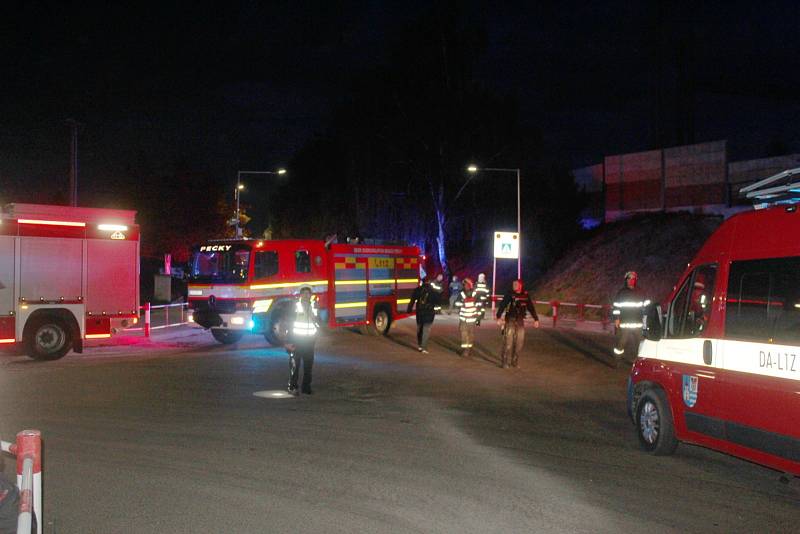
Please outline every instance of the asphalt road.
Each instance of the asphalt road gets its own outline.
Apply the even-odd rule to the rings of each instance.
[[[279,399],[256,397],[253,393],[284,389],[288,358],[254,336],[232,347],[219,346],[204,332],[122,347],[98,347],[56,362],[41,363],[0,353],[0,437],[7,440],[22,428],[40,428],[45,439],[45,533],[222,532],[793,532],[800,528],[800,478],[783,484],[775,471],[698,447],[681,445],[674,456],[655,458],[640,452],[624,404],[626,371],[606,366],[609,336],[545,328],[529,334],[520,370],[500,370],[493,355],[501,342],[495,325],[484,324],[478,333],[478,354],[467,361],[458,357],[455,321],[440,318],[434,326],[431,355],[416,353],[411,320],[396,324],[389,338],[377,338],[348,331],[326,332],[318,345],[313,396]],[[6,458],[2,471],[13,475],[13,460]]]

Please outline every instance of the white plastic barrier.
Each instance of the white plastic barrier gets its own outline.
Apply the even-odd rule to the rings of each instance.
[[[17,534],[30,534],[33,522],[33,517],[35,513],[37,526],[37,534],[42,534],[43,517],[42,511],[41,434],[39,430],[25,430],[17,434],[15,443],[0,441],[0,451],[16,456],[17,464],[17,483],[20,493],[20,503],[17,527]]]

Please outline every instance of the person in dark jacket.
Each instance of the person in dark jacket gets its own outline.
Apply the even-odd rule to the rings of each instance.
[[[524,324],[525,315],[529,312],[534,320],[534,327],[539,329],[539,318],[529,294],[525,291],[522,280],[514,280],[511,291],[505,294],[497,311],[496,317],[499,325],[503,330],[503,345],[501,351],[501,367],[505,369],[510,366],[519,368],[518,359],[523,348],[525,335]]]
[[[286,349],[289,355],[290,371],[288,391],[291,395],[298,396],[298,383],[301,361],[303,366],[302,393],[311,394],[312,371],[314,360],[315,343],[320,324],[315,305],[312,301],[312,291],[310,287],[303,287],[295,304],[293,312],[289,318],[290,329]]]
[[[641,335],[643,324],[643,315],[650,301],[645,299],[641,290],[637,287],[638,277],[637,272],[630,271],[625,274],[625,286],[619,290],[614,298],[612,313],[614,317],[616,336],[616,343],[614,349],[614,364],[618,367],[628,346],[637,345],[641,339]]]
[[[418,346],[418,351],[427,355],[427,344],[431,329],[436,313],[435,307],[438,306],[440,292],[436,291],[426,277],[421,285],[416,288],[412,294],[406,312],[410,314],[416,305],[417,336]]]

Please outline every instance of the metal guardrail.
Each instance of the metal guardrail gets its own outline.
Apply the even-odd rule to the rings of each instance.
[[[17,528],[17,534],[31,534],[34,514],[36,518],[37,534],[41,534],[43,522],[42,507],[42,477],[41,473],[42,457],[41,432],[37,430],[24,430],[17,434],[15,443],[0,441],[0,451],[17,457],[17,484],[20,494],[20,501]]]
[[[151,305],[148,301],[145,304],[139,307],[144,318],[141,327],[127,328],[126,331],[143,331],[145,337],[150,337],[150,332],[153,330],[168,328],[189,324],[188,317],[188,303],[179,303],[160,305]]]
[[[564,302],[554,300],[550,301],[544,300],[537,300],[533,301],[535,305],[543,305],[550,306],[552,325],[555,329],[560,319],[559,313],[562,307],[575,308],[574,318],[576,322],[600,322],[604,330],[608,329],[611,322],[611,305],[607,304],[603,305],[597,304],[580,303]],[[600,321],[596,321],[586,320],[586,310],[599,310]],[[494,294],[491,298],[492,300],[492,310],[494,311],[496,302],[502,300],[503,296]]]

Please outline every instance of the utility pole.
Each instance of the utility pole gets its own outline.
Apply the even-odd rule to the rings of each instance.
[[[65,122],[71,127],[70,158],[70,167],[69,176],[70,180],[69,195],[69,205],[75,207],[78,205],[78,129],[81,124],[73,119],[69,119]]]

